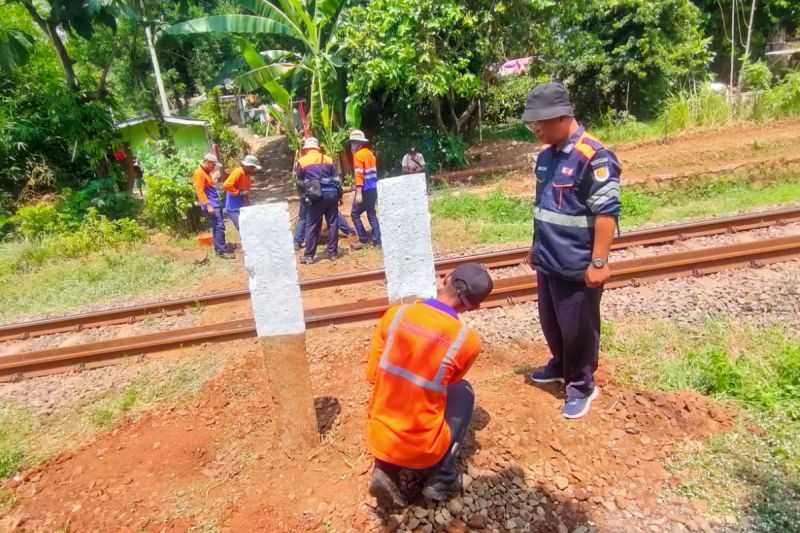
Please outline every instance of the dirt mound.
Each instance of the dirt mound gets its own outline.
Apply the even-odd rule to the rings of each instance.
[[[800,162],[800,157],[793,146],[800,135],[800,120],[793,119],[762,124],[747,123],[716,129],[686,132],[666,139],[623,144],[613,147],[622,162],[624,183],[634,183],[656,181],[701,175],[727,173],[771,163],[782,164]],[[532,155],[538,148],[536,144],[509,140],[489,142],[470,148],[468,155],[471,165],[470,169],[437,175],[437,179],[452,182],[468,182],[476,176],[488,173],[500,173],[514,170],[529,174]]]
[[[680,502],[656,501],[661,488],[679,481],[666,471],[663,463],[681,441],[706,437],[729,426],[731,415],[710,401],[690,393],[663,394],[635,391],[617,384],[604,372],[599,373],[602,393],[589,417],[577,422],[566,422],[557,411],[563,401],[557,391],[525,385],[523,376],[527,363],[544,361],[542,346],[482,355],[471,376],[479,402],[465,457],[468,485],[463,497],[449,506],[418,503],[403,514],[387,517],[372,509],[366,493],[371,461],[364,448],[363,435],[368,389],[363,379],[364,351],[370,329],[332,331],[308,341],[323,444],[307,457],[292,457],[278,452],[273,443],[277,429],[270,416],[271,400],[256,342],[242,341],[212,348],[246,355],[233,358],[224,372],[209,382],[195,401],[124,423],[81,449],[57,457],[8,484],[18,500],[4,524],[16,531],[51,531],[68,525],[71,531],[182,531],[190,527],[218,527],[223,531],[364,530],[402,524],[408,529],[479,526],[510,530],[509,526],[538,523],[538,531],[557,531],[560,523],[571,528],[593,521],[609,532],[630,511],[652,520],[691,519],[693,511]]]

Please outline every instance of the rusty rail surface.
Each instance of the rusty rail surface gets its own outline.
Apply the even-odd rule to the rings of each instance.
[[[205,343],[215,343],[227,340],[256,337],[255,325],[252,319],[235,321],[88,344],[12,355],[0,357],[0,381],[8,381],[77,369],[84,369],[111,364],[124,358]],[[800,258],[800,236],[787,237],[615,262],[611,264],[612,276],[606,288],[636,285],[647,281],[702,275],[738,267],[757,267],[771,263]],[[306,310],[306,322],[308,329],[359,323],[376,319],[388,308],[388,301],[384,298]],[[533,274],[498,280],[483,307],[497,307],[536,299],[536,280]]]
[[[131,323],[146,316],[178,314],[195,307],[221,304],[248,299],[250,294],[247,288],[195,297],[123,307],[107,310],[0,326],[0,340],[26,339],[26,338],[108,325]],[[796,207],[730,217],[725,217],[690,223],[663,226],[624,233],[614,241],[612,249],[618,250],[630,247],[666,244],[686,239],[749,230],[800,221],[800,209]],[[440,260],[436,262],[437,272],[446,273],[467,262],[478,261],[493,269],[519,265],[527,256],[529,249],[526,247],[491,253],[487,253]],[[303,291],[384,280],[384,270],[378,269],[300,281]]]

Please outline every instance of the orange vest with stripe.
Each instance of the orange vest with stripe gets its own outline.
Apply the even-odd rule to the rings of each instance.
[[[431,467],[441,460],[449,448],[451,439],[450,431],[444,417],[447,395],[447,385],[461,380],[480,352],[480,340],[476,332],[465,325],[457,318],[428,304],[422,302],[391,307],[386,313],[376,328],[371,345],[367,373],[368,380],[374,385],[368,409],[367,441],[370,452],[378,459],[407,468],[420,469]]]

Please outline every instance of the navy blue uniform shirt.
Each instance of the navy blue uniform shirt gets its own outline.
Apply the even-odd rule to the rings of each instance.
[[[551,145],[539,154],[534,169],[536,180],[534,211],[534,253],[533,264],[538,271],[573,281],[583,281],[585,272],[591,262],[594,240],[594,222],[597,215],[620,216],[620,184],[621,166],[616,156],[598,141],[587,134],[582,125],[561,148]]]

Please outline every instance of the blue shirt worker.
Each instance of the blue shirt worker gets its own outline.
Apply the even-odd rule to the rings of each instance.
[[[353,248],[358,250],[371,243],[377,247],[381,247],[381,235],[379,223],[376,211],[377,197],[377,162],[374,152],[369,146],[369,142],[362,130],[352,130],[349,140],[353,159],[355,194],[351,212],[353,223],[359,239],[359,243],[354,243]],[[371,228],[370,234],[365,230],[361,217],[365,212]]]
[[[242,161],[240,166],[232,171],[225,181],[223,186],[226,192],[226,197],[225,208],[229,217],[237,230],[239,232],[239,216],[241,208],[250,205],[250,193],[252,186],[252,176],[254,172],[262,170],[257,157],[253,155],[247,155]]]
[[[215,154],[207,153],[200,165],[193,173],[192,180],[198,203],[209,221],[212,229],[214,251],[220,257],[229,259],[233,257],[228,250],[225,237],[225,226],[220,196],[214,180],[211,175],[219,162]]]
[[[537,274],[540,323],[552,356],[546,366],[533,372],[529,378],[536,383],[562,382],[566,384],[566,400],[562,413],[569,419],[584,417],[599,392],[593,377],[598,365],[600,330],[600,303],[604,285],[610,277],[608,258],[620,211],[620,182],[621,166],[615,155],[587,133],[574,117],[574,109],[567,91],[560,83],[547,83],[537,87],[528,95],[522,120],[546,147],[539,155],[535,165],[536,182],[533,243],[528,261]]]
[[[338,235],[339,203],[342,193],[341,183],[338,178],[337,171],[330,157],[321,152],[318,140],[313,137],[309,137],[304,140],[302,155],[298,161],[298,181],[303,191],[303,196],[306,203],[306,219],[305,250],[302,262],[307,265],[314,262],[317,247],[319,240],[324,216],[329,229],[328,233],[327,256],[329,260],[335,260],[338,255]]]

